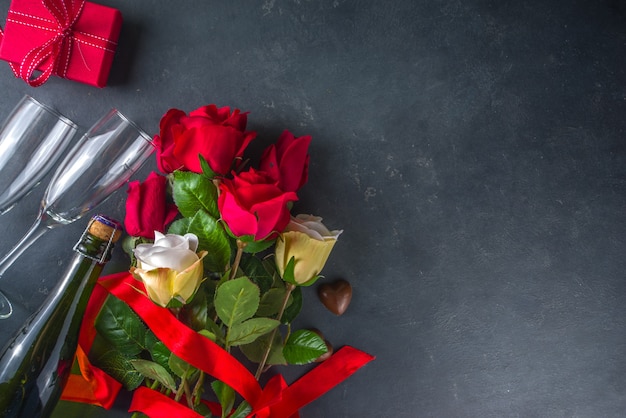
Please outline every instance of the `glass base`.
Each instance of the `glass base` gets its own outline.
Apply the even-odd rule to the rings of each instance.
[[[0,291],[0,320],[9,318],[12,315],[13,311],[13,307],[11,303],[5,295]]]

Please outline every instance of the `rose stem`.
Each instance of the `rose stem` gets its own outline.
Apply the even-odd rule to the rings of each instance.
[[[278,331],[278,325],[272,332],[270,337],[269,342],[265,351],[262,359],[258,367],[256,372],[255,377],[258,381],[263,371],[266,363],[277,331]],[[288,301],[290,295],[296,286],[291,283],[286,283],[286,291],[285,296],[283,300],[282,305],[277,317],[279,321],[280,321],[286,308]]]
[[[236,256],[234,261],[229,279],[231,280],[235,278],[241,259],[243,251],[247,244],[241,240],[237,239],[237,251]]]
[[[194,400],[194,406],[198,406],[200,404],[201,394],[201,390],[202,390],[205,378],[205,374],[204,371],[200,370],[200,375],[193,390],[193,394],[192,396]]]

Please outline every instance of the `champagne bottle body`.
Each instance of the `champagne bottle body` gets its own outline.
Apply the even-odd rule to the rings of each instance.
[[[64,275],[41,307],[24,324],[0,354],[0,418],[24,418],[49,417],[58,401],[71,369],[78,341],[79,332],[86,307],[91,293],[106,261],[96,259],[105,242],[90,236],[76,245],[83,250],[74,256]]]

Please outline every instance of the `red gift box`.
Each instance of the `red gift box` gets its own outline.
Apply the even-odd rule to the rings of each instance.
[[[12,0],[8,15],[0,50],[0,58],[10,63],[16,75],[33,86],[41,85],[53,74],[68,79],[100,87],[105,87],[118,41],[122,20],[121,13],[115,9],[82,0]],[[41,74],[34,78],[34,70],[41,71]]]

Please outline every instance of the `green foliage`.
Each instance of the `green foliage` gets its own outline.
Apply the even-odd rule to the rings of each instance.
[[[256,313],[257,316],[264,317],[272,317],[278,313],[283,303],[287,290],[284,288],[272,288],[263,294],[261,298],[259,307]],[[290,301],[294,300],[290,297]]]
[[[271,347],[269,341],[272,336],[271,334],[267,334],[257,339],[254,343],[243,345],[239,347],[244,355],[251,361],[255,363],[261,363],[265,351],[269,346],[269,353],[267,361],[267,365],[286,365],[287,363],[282,351],[283,349],[283,344],[282,337],[278,331],[277,333],[273,335]]]
[[[204,259],[204,266],[208,271],[217,272],[223,272],[230,260],[231,254],[230,244],[222,226],[215,218],[203,210],[199,210],[190,217],[178,220],[171,224],[168,230],[168,233],[183,235],[187,233],[193,233],[199,238],[199,250],[205,249],[209,252]]]
[[[221,417],[224,418],[228,417],[234,405],[235,399],[235,393],[233,389],[227,385],[220,381],[215,381],[210,384],[219,401],[222,411]]]
[[[149,354],[153,361],[157,363],[163,367],[171,374],[173,374],[169,366],[169,360],[172,353],[163,343],[159,341],[150,349]]]
[[[218,316],[225,326],[230,327],[252,317],[257,311],[260,301],[260,293],[259,288],[246,277],[241,277],[226,282],[218,287],[215,297],[215,308]]]
[[[328,351],[326,344],[322,338],[315,332],[307,330],[298,330],[290,335],[283,349],[283,353],[286,359],[289,364],[299,365],[311,363]]]
[[[112,348],[117,350],[124,355],[129,357],[139,354],[142,350],[146,348],[145,343],[147,328],[139,318],[125,303],[114,297],[109,296],[99,313],[95,323],[95,327],[99,334],[108,341]]]
[[[287,282],[298,286],[298,282],[296,281],[294,272],[295,270],[295,259],[296,258],[292,257],[291,258],[285,267],[284,270],[282,278]]]
[[[291,301],[288,305],[283,314],[281,318],[281,322],[285,324],[291,324],[298,315],[302,309],[303,303],[302,291],[300,287],[296,287],[291,293]]]
[[[263,240],[259,241],[255,241],[253,237],[248,237],[249,241],[244,249],[245,253],[256,254],[266,250],[270,247],[275,243],[275,239]]]
[[[176,391],[175,382],[167,369],[156,362],[140,359],[134,359],[129,362],[137,371],[148,379],[155,380],[168,389],[174,391]]]
[[[209,179],[213,179],[218,175],[212,169],[209,164],[206,160],[202,155],[198,155],[200,162],[203,174],[205,176]]]
[[[191,172],[185,171],[175,171],[174,175],[173,198],[181,214],[185,217],[193,217],[199,211],[204,210],[214,218],[219,218],[219,212],[217,206],[217,189],[211,180],[205,176]]]
[[[239,405],[237,409],[228,417],[231,418],[244,418],[248,416],[252,410],[251,406],[245,401],[244,401],[239,404]]]
[[[241,269],[249,279],[259,287],[261,293],[265,293],[271,288],[274,283],[275,269],[272,269],[271,265],[256,257],[249,254],[244,254],[241,261],[240,266]]]
[[[137,388],[144,380],[144,376],[133,367],[130,359],[122,354],[120,351],[113,349],[104,353],[93,361],[100,367],[100,368],[123,385],[125,389],[131,391]]]
[[[190,371],[195,370],[194,368],[182,359],[172,353],[170,356],[168,364],[170,369],[173,373],[179,377],[184,377],[188,375]]]
[[[227,336],[227,344],[231,346],[236,346],[251,343],[261,336],[271,331],[281,324],[280,322],[274,319],[266,318],[251,318],[240,323],[234,324],[230,327]]]
[[[180,320],[194,330],[198,331],[206,328],[208,319],[208,304],[206,294],[203,292],[197,292],[192,301],[182,307],[179,312],[178,319]]]

